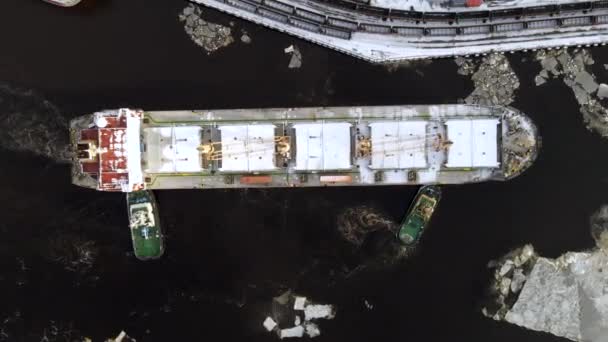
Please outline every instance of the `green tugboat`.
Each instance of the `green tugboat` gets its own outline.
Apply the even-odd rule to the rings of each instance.
[[[401,226],[398,232],[398,237],[403,244],[408,245],[414,245],[419,239],[423,230],[426,228],[435,209],[441,197],[441,189],[437,186],[431,185],[429,186],[425,186],[420,189]]]
[[[164,249],[163,237],[155,198],[152,191],[134,191],[127,194],[127,201],[131,234],[132,238],[134,254],[138,259],[143,260],[157,259],[162,256]]]

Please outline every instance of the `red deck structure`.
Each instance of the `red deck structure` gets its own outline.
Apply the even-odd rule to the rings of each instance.
[[[143,184],[130,182],[130,174],[128,166],[127,121],[127,117],[141,118],[143,113],[136,111],[120,110],[120,111],[105,113],[95,113],[94,128],[82,129],[79,133],[79,150],[84,148],[88,145],[88,159],[84,158],[80,158],[80,163],[82,172],[87,174],[98,181],[98,190],[109,191],[126,191],[125,187],[130,191],[143,189]]]

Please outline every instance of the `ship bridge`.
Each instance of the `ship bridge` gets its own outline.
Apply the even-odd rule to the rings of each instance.
[[[95,181],[97,189],[105,191],[131,191],[144,188],[143,175],[140,162],[140,130],[143,111],[122,109],[117,111],[106,111],[96,113],[89,118],[90,122],[87,127],[74,133],[75,150],[79,172]]]

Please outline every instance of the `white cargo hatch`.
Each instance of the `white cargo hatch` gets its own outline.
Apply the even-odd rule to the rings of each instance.
[[[350,123],[341,122],[343,123],[303,123],[294,125],[296,137],[296,170],[328,170],[351,169],[351,138]]]
[[[202,171],[200,155],[197,149],[200,143],[200,137],[201,127],[195,126],[180,126],[178,127],[154,127],[145,129],[147,156],[147,164],[146,171],[150,173],[194,172]]]
[[[126,119],[126,125],[127,161],[127,167],[129,174],[129,190],[136,184],[143,183],[143,176],[141,164],[141,142],[140,140],[141,118],[128,115]]]
[[[393,122],[376,122],[370,123],[372,148],[371,168],[376,169],[395,169],[424,168],[427,166],[426,153],[426,127],[429,122],[423,121],[395,121]]]
[[[250,171],[267,171],[275,169],[275,125],[225,125],[218,128],[221,132],[222,160],[222,165],[219,171]]]
[[[447,131],[447,139],[453,143],[449,148],[448,157],[446,167],[460,168],[465,167],[498,167],[498,135],[497,128],[499,121],[498,119],[468,119],[464,120],[450,120],[446,121]]]

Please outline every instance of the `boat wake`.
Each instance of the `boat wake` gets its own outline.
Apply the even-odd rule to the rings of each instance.
[[[391,220],[378,212],[372,208],[365,206],[359,206],[346,209],[338,218],[338,231],[345,240],[357,247],[362,246],[367,236],[372,233],[378,231],[396,231],[396,224]]]
[[[28,152],[48,158],[56,162],[65,163],[70,162],[68,125],[68,121],[54,105],[32,90],[17,87],[0,82],[0,148],[21,152]]]
[[[67,271],[75,273],[84,278],[89,276],[92,270],[100,249],[93,240],[89,240],[84,236],[73,233],[62,232],[49,238],[48,249],[47,253],[50,260],[61,264]]]
[[[408,260],[416,251],[416,246],[405,246],[399,242],[396,236],[399,225],[384,214],[373,208],[366,206],[358,206],[344,210],[342,214],[338,216],[337,224],[338,230],[342,238],[351,244],[354,248],[354,254],[359,261],[354,265],[346,266],[347,271],[344,275],[344,279],[350,278],[358,274],[362,271],[377,270],[397,265],[402,261]]]

